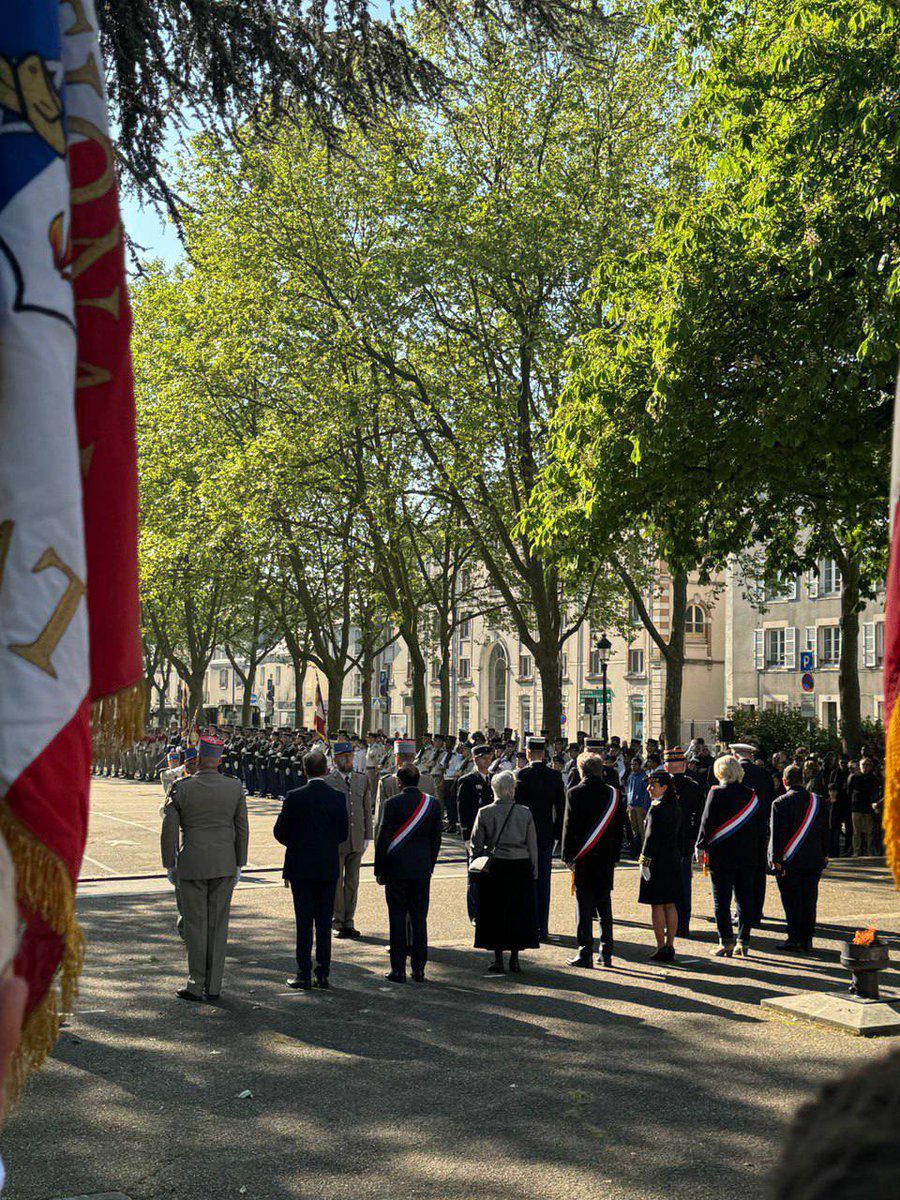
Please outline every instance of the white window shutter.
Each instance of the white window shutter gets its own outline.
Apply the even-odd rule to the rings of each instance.
[[[810,569],[807,576],[807,580],[808,594],[809,598],[814,599],[818,597],[818,577],[814,569]]]
[[[793,627],[788,627],[785,632],[785,667],[789,670],[796,670],[797,660],[796,652],[797,648],[797,630]]]
[[[793,578],[791,591],[792,599],[796,601],[800,599],[800,581],[799,576],[795,575]]]
[[[806,627],[805,632],[805,649],[812,653],[813,659],[812,660],[814,670],[817,665],[817,627]]]
[[[867,668],[874,668],[876,664],[875,635],[875,623],[863,623],[863,666]]]
[[[757,671],[763,670],[765,665],[765,655],[764,632],[761,628],[754,630],[754,666]]]

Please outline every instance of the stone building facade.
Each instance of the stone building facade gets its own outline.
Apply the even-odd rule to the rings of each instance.
[[[746,579],[735,565],[728,571],[724,610],[726,654],[725,673],[725,706],[764,709],[793,705],[837,732],[841,717],[838,690],[838,669],[841,641],[840,618],[841,578],[835,562],[829,559],[820,561],[817,571],[790,578],[763,591],[753,580]],[[859,674],[862,718],[883,719],[882,670],[884,651],[884,592],[882,588],[860,615]]]

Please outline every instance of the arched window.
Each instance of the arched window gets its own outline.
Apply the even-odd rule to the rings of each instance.
[[[691,636],[701,637],[705,636],[706,628],[706,618],[703,609],[698,605],[689,605],[686,611],[685,624],[685,633]]]

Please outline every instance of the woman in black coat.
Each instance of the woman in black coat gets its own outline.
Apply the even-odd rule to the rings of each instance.
[[[651,801],[646,822],[640,860],[641,874],[639,902],[650,905],[657,950],[651,957],[652,961],[671,962],[675,957],[674,943],[678,925],[677,906],[683,892],[681,869],[682,818],[671,775],[661,767],[650,773],[648,783]]]

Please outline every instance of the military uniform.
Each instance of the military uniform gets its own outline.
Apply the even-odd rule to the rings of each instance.
[[[335,766],[326,778],[327,783],[346,797],[349,834],[339,848],[340,871],[335,896],[333,926],[339,936],[358,936],[354,922],[357,901],[361,861],[365,850],[373,835],[373,823],[367,776],[353,771],[343,772]],[[342,753],[337,744],[334,753]]]
[[[466,845],[467,866],[471,859],[471,851],[470,847],[474,825],[479,810],[493,803],[494,799],[489,778],[476,768],[460,778],[456,793],[457,808],[462,837]],[[475,921],[477,905],[477,881],[469,876],[467,888],[467,909],[470,920]],[[485,765],[491,752],[488,747],[476,747],[473,751],[473,758]]]
[[[161,834],[162,864],[178,881],[184,920],[184,934],[188,956],[188,984],[178,994],[186,999],[216,998],[221,990],[232,893],[241,869],[247,862],[249,832],[246,801],[243,787],[237,780],[221,775],[216,768],[204,767],[196,774],[175,782],[166,805]],[[221,741],[204,737],[201,741],[201,755],[207,759],[221,756]]]

